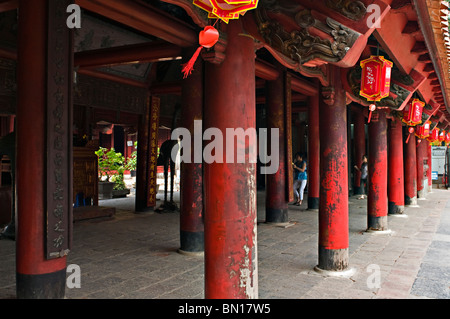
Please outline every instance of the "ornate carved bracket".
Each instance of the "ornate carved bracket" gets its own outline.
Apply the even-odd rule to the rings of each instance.
[[[362,19],[365,15],[367,11],[366,6],[361,1],[349,0],[327,0],[325,5],[331,9],[335,10],[346,17],[353,20],[358,20]]]
[[[309,9],[301,9],[292,17],[290,23],[294,22],[298,26],[296,29],[289,31],[277,20],[270,18],[268,12],[264,6],[260,6],[255,13],[255,17],[259,32],[267,44],[291,60],[293,64],[297,63],[301,65],[315,59],[319,59],[326,62],[338,62],[343,59],[346,54],[350,49],[360,34],[344,26],[333,19],[327,18],[324,23],[314,18]],[[315,28],[317,32],[326,34],[327,36],[323,38],[316,35],[310,32],[309,28]]]
[[[321,91],[324,103],[325,103],[328,105],[333,105],[335,101],[335,92],[334,87],[328,86],[326,87],[322,87],[322,91]]]

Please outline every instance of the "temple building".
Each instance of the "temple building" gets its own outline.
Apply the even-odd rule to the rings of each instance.
[[[318,210],[319,228],[317,272],[349,272],[349,195],[361,194],[361,168],[365,154],[368,162],[367,207],[367,232],[389,232],[388,214],[401,214],[432,189],[432,145],[447,146],[450,142],[450,41],[448,27],[448,2],[435,0],[279,0],[239,1],[248,3],[248,8],[228,19],[206,12],[215,5],[230,10],[236,6],[220,1],[162,0],[0,0],[0,153],[2,157],[0,183],[0,226],[8,225],[2,235],[16,240],[16,286],[18,298],[63,298],[65,294],[67,257],[72,251],[73,220],[112,213],[97,203],[103,196],[96,150],[113,148],[127,159],[136,156],[136,212],[144,213],[157,209],[157,173],[170,171],[173,180],[174,167],[170,159],[174,144],[181,147],[183,158],[180,171],[180,252],[205,254],[205,298],[258,298],[257,190],[266,189],[266,223],[283,224],[289,221],[288,205],[295,200],[293,185],[295,154],[300,151],[308,162],[307,209]],[[245,139],[221,143],[210,132],[220,131],[225,136],[228,129],[245,132]],[[179,141],[171,139],[173,131],[183,128],[192,135]],[[275,172],[263,172],[272,164],[265,159],[277,160]],[[190,71],[182,72],[192,57]],[[234,159],[244,153],[244,162]]]

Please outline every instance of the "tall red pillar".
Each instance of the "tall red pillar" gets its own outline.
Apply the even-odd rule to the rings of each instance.
[[[180,246],[179,253],[200,254],[204,252],[204,234],[203,211],[203,177],[202,162],[197,159],[194,152],[201,152],[201,148],[196,150],[194,134],[202,134],[201,121],[203,117],[203,65],[202,61],[197,61],[195,68],[188,78],[183,80],[182,85],[182,95],[181,120],[180,127],[188,129],[191,135],[190,147],[191,155],[190,163],[183,161],[181,163],[180,190]],[[184,56],[192,56],[192,52]],[[201,154],[199,154],[199,158],[201,161]],[[181,150],[184,152],[189,150]]]
[[[368,230],[382,231],[387,229],[387,207],[388,209],[387,178],[388,161],[387,154],[387,121],[385,111],[379,111],[372,114],[372,118],[369,127],[369,141],[368,164],[368,170],[369,174],[368,178],[369,182],[368,193],[368,202],[367,206],[368,210]]]
[[[417,143],[416,152],[416,157],[417,179],[417,199],[425,199],[426,195],[426,190],[425,183],[428,183],[424,165],[425,162],[427,162],[426,157],[427,159],[427,141],[422,139],[416,138],[416,145]]]
[[[403,140],[401,120],[395,117],[390,121],[389,132],[389,143],[388,166],[388,214],[400,214],[404,213],[404,203],[405,199],[404,194],[404,179],[403,156]]]
[[[71,188],[70,164],[71,158],[71,105],[70,90],[72,78],[70,38],[65,23],[65,12],[68,2],[40,0],[30,1],[20,0],[18,14],[18,63],[17,76],[18,88],[17,119],[17,173],[16,177],[17,185],[16,287],[18,298],[34,298],[38,299],[63,298],[65,293],[66,273],[66,252],[65,247],[70,241],[71,234],[67,232],[72,223],[71,216],[72,199]],[[56,51],[55,43],[60,44]],[[55,64],[56,58],[60,64]]]
[[[278,79],[271,81],[266,81],[266,91],[267,97],[266,99],[267,115],[268,141],[272,141],[271,135],[272,129],[277,129],[279,133],[278,144],[278,148],[273,148],[269,142],[268,149],[270,154],[277,151],[279,158],[279,168],[275,173],[266,175],[266,223],[288,223],[288,203],[286,195],[286,158],[285,141],[286,137],[285,126],[285,80],[282,72]]]
[[[343,271],[347,269],[349,258],[348,254],[349,242],[348,215],[348,184],[347,129],[347,116],[346,95],[341,83],[340,68],[335,66],[330,66],[331,87],[322,87],[322,93],[324,97],[319,104],[320,116],[320,178],[319,221],[319,263],[316,269],[328,271]]]
[[[256,163],[250,163],[248,154],[244,163],[227,163],[219,150],[217,156],[223,157],[223,162],[204,163],[205,257],[205,298],[232,298],[230,299],[258,298],[256,221]],[[219,65],[207,63],[205,73],[205,87],[204,130],[217,127],[225,137],[226,128],[247,130],[256,126],[255,103],[255,50],[253,38],[247,35],[239,20],[234,20],[225,26],[228,40],[225,60]],[[234,144],[235,155],[238,149],[247,150],[251,145],[247,142]]]
[[[427,141],[423,141],[426,142],[427,148],[428,169],[427,173],[428,183],[428,192],[431,192],[432,190],[432,151],[431,144]]]
[[[405,206],[413,206],[417,205],[417,180],[416,157],[416,138],[414,134],[410,134],[409,138],[408,143],[406,143],[409,133],[404,129],[403,137],[405,141],[404,146],[404,179],[405,201]]]
[[[308,210],[315,210],[319,209],[320,178],[320,141],[319,118],[319,102],[320,98],[318,93],[317,95],[310,97],[309,101],[308,120],[308,169],[307,167],[308,175]]]
[[[358,108],[357,110],[353,108],[354,130],[355,158],[355,165],[359,168],[361,167],[363,160],[363,155],[366,155],[366,142],[365,121],[365,117],[362,108]],[[354,194],[362,194],[361,181],[361,173],[359,170],[355,170],[354,181]],[[366,188],[364,191],[367,192]]]

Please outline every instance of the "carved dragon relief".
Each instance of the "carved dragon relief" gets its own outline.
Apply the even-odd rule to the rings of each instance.
[[[269,18],[265,6],[260,6],[255,13],[255,17],[258,28],[260,34],[268,45],[288,58],[292,60],[293,64],[297,63],[301,65],[306,63],[314,59],[320,59],[326,62],[339,62],[343,58],[353,45],[360,34],[346,27],[330,18],[326,18],[326,23],[322,23],[313,17],[308,9],[302,9],[295,14],[293,18],[299,28],[290,32],[286,31],[282,25],[278,21]],[[310,33],[309,28],[315,28],[323,32],[328,35],[330,39],[324,39]]]
[[[367,11],[366,6],[361,1],[349,0],[327,0],[326,3],[327,7],[331,8],[331,9],[335,10],[344,16],[350,19],[354,20],[358,20],[362,19],[365,15]]]

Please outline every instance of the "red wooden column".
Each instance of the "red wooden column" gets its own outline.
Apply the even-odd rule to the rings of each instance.
[[[188,78],[183,80],[182,85],[182,96],[181,121],[180,126],[189,130],[191,137],[191,156],[190,163],[183,161],[181,163],[180,190],[180,247],[179,252],[184,253],[203,253],[204,249],[203,197],[203,175],[201,157],[201,148],[196,151],[194,145],[195,141],[194,134],[202,134],[201,121],[203,117],[203,66],[202,61],[197,61],[195,68]],[[200,161],[196,161],[194,151],[200,152]],[[195,120],[199,121],[195,127],[194,124]],[[184,56],[191,56],[192,52]]]
[[[428,180],[428,192],[431,192],[432,190],[432,151],[431,144],[427,141],[425,141],[427,146],[427,150],[428,166],[427,176]]]
[[[424,159],[425,161],[428,154],[427,153],[427,146],[428,142],[426,140],[422,140],[416,137],[416,157],[417,179],[417,198],[420,199],[425,199],[426,195],[426,189],[424,183],[426,178],[428,178],[423,174],[425,174],[424,165]]]
[[[382,231],[387,229],[387,214],[388,202],[387,193],[387,171],[388,167],[387,148],[387,121],[385,111],[379,111],[372,114],[372,118],[369,127],[369,141],[368,164],[369,175],[368,178],[369,182],[368,193],[368,230]]]
[[[353,111],[354,121],[354,133],[355,155],[355,165],[360,168],[362,164],[363,159],[363,155],[366,155],[366,147],[365,117],[362,108],[355,109],[354,107]],[[359,170],[355,170],[354,181],[354,190],[355,194],[362,194],[361,183],[361,173]],[[366,188],[364,192],[367,192]]]
[[[319,118],[319,102],[320,98],[318,94],[309,98],[310,103],[308,113],[308,166],[307,170],[308,174],[308,210],[315,210],[319,209],[320,176],[320,141]]]
[[[278,79],[271,81],[266,81],[266,92],[267,96],[266,100],[267,114],[268,141],[272,141],[271,136],[272,129],[277,129],[279,133],[278,148],[273,148],[270,142],[268,145],[268,153],[273,154],[272,152],[278,152],[279,160],[279,168],[275,173],[266,175],[266,223],[284,223],[288,222],[288,203],[286,195],[286,158],[285,141],[286,137],[285,126],[285,80],[282,72]]]
[[[66,33],[67,29],[65,22],[58,28],[56,17],[64,17],[67,1],[58,2],[43,0],[30,1],[20,0],[18,15],[18,68],[17,72],[18,88],[17,119],[17,222],[16,251],[16,282],[17,298],[63,298],[65,293],[66,269],[66,251],[61,250],[70,240],[67,228],[71,226],[70,208],[72,203],[72,194],[67,194],[71,189],[66,170],[71,168],[67,164],[71,159],[70,146],[66,138],[71,131],[71,126],[61,121],[65,119],[71,120],[70,86],[72,80],[70,56],[71,52],[67,46],[69,38]],[[58,78],[53,78],[57,69],[51,57],[61,59],[58,68]],[[54,48],[54,38],[60,40],[57,52]],[[51,237],[56,229],[60,234],[56,237]],[[54,217],[62,218],[60,224]]]
[[[406,140],[409,134],[404,127],[404,132],[403,137],[405,141],[404,146],[404,174],[405,206],[413,206],[417,205],[417,180],[416,157],[416,138],[414,134],[411,134],[407,144]]]
[[[349,244],[348,213],[348,186],[347,141],[347,116],[346,95],[340,79],[340,67],[330,66],[330,80],[332,87],[322,87],[323,98],[319,104],[320,116],[320,180],[319,219],[319,263],[315,270],[336,271],[342,271],[347,270],[349,258],[348,252]]]
[[[401,120],[395,117],[390,121],[389,132],[389,143],[388,166],[388,214],[402,214],[404,211],[404,179],[403,156],[403,140]]]
[[[256,163],[249,163],[247,154],[245,163],[226,163],[223,155],[223,163],[204,163],[205,259],[205,298],[258,298],[256,228]],[[255,128],[256,123],[255,108],[255,55],[254,40],[243,30],[240,19],[227,24],[227,46],[225,59],[220,65],[206,64],[205,77],[205,87],[204,130],[217,127],[225,137],[226,128],[241,129]],[[244,145],[234,144],[235,155],[238,148],[248,149],[249,145],[247,141]]]

